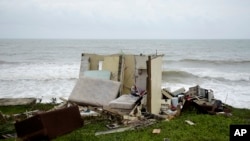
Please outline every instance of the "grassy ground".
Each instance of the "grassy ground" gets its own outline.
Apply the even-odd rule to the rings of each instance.
[[[183,112],[181,116],[169,121],[160,121],[155,124],[145,128],[117,133],[95,136],[95,132],[107,130],[106,126],[109,122],[106,118],[99,118],[85,119],[85,125],[81,128],[70,133],[59,137],[53,140],[57,141],[74,140],[103,141],[163,141],[165,137],[170,141],[229,141],[229,126],[233,124],[250,124],[250,110],[246,109],[238,109],[232,108],[232,113],[233,115],[229,117],[220,115],[212,115],[198,114],[194,111]],[[3,113],[8,114],[25,111],[27,107],[0,107],[0,109]],[[52,105],[40,105],[32,108],[38,108],[49,109]],[[161,134],[152,134],[153,129],[161,129]],[[190,120],[196,124],[192,126],[186,123],[185,120]],[[14,139],[7,139],[10,140],[16,140]],[[0,127],[0,133],[2,132]]]

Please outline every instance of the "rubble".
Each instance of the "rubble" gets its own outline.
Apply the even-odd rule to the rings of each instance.
[[[183,112],[191,108],[195,108],[197,112],[197,113],[210,114],[219,114],[225,113],[226,115],[230,115],[231,114],[227,114],[231,112],[222,102],[221,100],[215,99],[214,95],[212,90],[208,89],[201,88],[198,84],[197,86],[192,87],[191,86],[187,92],[184,88],[181,88],[173,92],[171,92],[167,89],[166,88],[162,89],[162,93],[164,98],[167,103],[162,104],[161,113],[170,116],[178,116]],[[170,102],[171,99],[171,104]]]
[[[65,115],[69,115],[65,111],[66,109],[75,107],[78,112],[76,113],[80,114],[82,120],[87,116],[99,116],[104,114],[109,115],[116,117],[113,123],[106,125],[109,130],[103,131],[99,131],[95,133],[96,136],[101,135],[113,133],[122,132],[129,130],[135,130],[149,126],[157,122],[155,120],[170,120],[181,115],[181,111],[182,112],[188,109],[187,108],[192,106],[198,110],[203,111],[202,113],[215,114],[224,114],[231,115],[230,111],[226,111],[221,102],[213,97],[209,102],[208,98],[204,97],[202,93],[196,93],[192,90],[200,87],[198,85],[190,88],[191,92],[188,91],[184,93],[173,96],[169,96],[169,94],[167,98],[161,100],[161,106],[159,114],[153,114],[143,110],[142,101],[144,95],[140,96],[134,101],[133,105],[133,109],[129,108],[127,112],[116,110],[122,107],[109,106],[103,107],[81,106],[77,104],[67,100],[60,98],[64,101],[47,112],[41,113],[36,110],[32,111],[28,111],[23,115],[28,115],[26,120],[16,122],[15,125],[17,133],[17,137],[21,138],[24,140],[28,140],[46,138],[54,138],[61,135],[71,131],[82,126],[79,121],[76,127],[69,129],[71,130],[66,130],[70,127],[67,125],[74,122],[69,121],[71,120],[75,120],[70,113],[70,119],[66,119]],[[38,118],[38,117],[42,119],[44,114],[58,111],[59,110],[64,111],[60,117],[60,124],[63,128],[55,126],[48,120],[43,122],[43,126],[38,126],[52,132],[42,132],[45,130],[40,128],[38,133],[37,129],[35,125],[31,119]],[[57,133],[53,132],[56,128],[65,129],[65,132]],[[195,123],[189,120],[185,120],[186,123],[190,125],[195,125]],[[160,129],[156,129],[151,133],[160,134]],[[165,91],[167,90],[161,89],[163,97],[166,96]],[[6,115],[1,114],[1,119],[5,119]],[[54,121],[54,117],[47,118]],[[96,113],[96,115],[92,115],[89,113]],[[22,114],[17,114],[12,116],[20,115]],[[26,126],[28,125],[32,125],[32,127]],[[171,94],[170,90],[167,92]],[[206,96],[206,91],[204,91],[205,95]],[[215,113],[211,113],[212,110]],[[138,111],[134,113],[133,111]],[[221,109],[222,106],[224,109]]]
[[[68,99],[60,98],[63,102],[50,110],[42,113],[38,111],[29,111],[25,113],[27,119],[20,121],[16,121],[15,126],[18,137],[24,140],[28,140],[44,138],[49,139],[59,136],[74,130],[83,126],[83,120],[88,117],[107,115],[107,117],[112,117],[112,123],[107,125],[108,131],[100,131],[95,133],[96,136],[106,134],[121,132],[129,130],[134,130],[152,125],[158,120],[162,120],[169,121],[179,116],[191,107],[195,108],[198,113],[215,114],[223,114],[230,115],[230,110],[226,108],[220,100],[215,99],[212,90],[201,88],[199,85],[192,87],[191,86],[187,92],[183,87],[171,92],[168,88],[161,88],[161,73],[162,55],[110,55],[82,54],[81,66],[78,80]],[[5,121],[7,116],[0,114],[0,120]],[[191,120],[185,120],[185,122],[191,125],[195,125]],[[159,134],[161,129],[156,129],[152,132]]]

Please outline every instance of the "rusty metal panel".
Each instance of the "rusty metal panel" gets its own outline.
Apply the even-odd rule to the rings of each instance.
[[[74,106],[66,108],[57,110],[39,114],[32,117],[19,122],[15,122],[15,127],[17,134],[18,137],[24,140],[36,140],[47,139],[51,139],[64,134],[72,131],[83,126],[83,120],[80,115],[79,110],[77,106]]]

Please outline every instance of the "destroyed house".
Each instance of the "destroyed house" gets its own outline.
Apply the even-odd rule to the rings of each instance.
[[[80,67],[79,78],[70,96],[69,97],[69,101],[76,103],[80,105],[86,105],[94,106],[98,107],[109,106],[117,110],[124,111],[131,111],[131,108],[133,108],[136,100],[132,100],[134,99],[128,96],[131,94],[131,89],[135,87],[141,91],[146,91],[146,95],[144,96],[144,100],[146,104],[147,111],[154,114],[158,114],[160,110],[162,93],[161,94],[162,71],[162,59],[163,55],[133,55],[121,54],[107,55],[89,54],[83,53],[81,57],[81,63]],[[109,103],[114,100],[117,99],[117,102]]]
[[[109,55],[87,54],[83,53],[81,59],[79,77],[68,99],[69,100],[61,99],[65,102],[55,107],[53,110],[43,113],[38,113],[35,115],[22,121],[18,121],[15,123],[15,127],[18,137],[24,140],[36,140],[47,139],[49,140],[72,131],[83,126],[83,117],[91,114],[91,110],[93,109],[98,112],[92,112],[99,114],[110,114],[110,117],[114,115],[117,123],[108,125],[106,126],[111,130],[100,132],[96,132],[95,135],[99,135],[134,129],[138,127],[144,127],[150,125],[156,122],[151,118],[158,119],[165,119],[169,120],[180,115],[183,111],[195,108],[200,113],[218,114],[216,112],[223,112],[227,115],[230,115],[231,110],[224,106],[220,100],[215,99],[212,90],[202,88],[198,85],[190,88],[187,92],[182,88],[172,91],[167,88],[162,89],[162,61],[163,55],[137,55],[117,54]],[[114,128],[119,127],[119,124],[124,124],[126,127],[115,130]],[[195,124],[188,120],[184,121],[191,125]],[[143,113],[144,108],[146,112]]]

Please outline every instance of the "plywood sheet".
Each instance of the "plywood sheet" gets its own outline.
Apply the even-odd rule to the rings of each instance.
[[[135,56],[133,55],[125,55],[124,64],[124,74],[123,85],[123,89],[122,94],[128,94],[130,93],[130,89],[135,83]]]
[[[103,61],[104,60],[104,56],[103,55],[91,54],[83,54],[83,56],[88,57],[89,57],[90,66],[88,67],[90,67],[89,70],[98,70],[99,66],[99,61]]]
[[[159,114],[161,105],[161,101],[162,95],[161,91],[162,75],[162,56],[160,56],[153,58],[149,57],[149,62],[148,69],[151,69],[147,72],[151,73],[149,75],[149,83],[148,100],[148,110],[153,114]]]
[[[113,56],[104,56],[103,66],[103,70],[111,71],[111,80],[118,81],[119,79],[119,75],[118,77],[119,71],[119,61],[120,57],[116,55],[111,55]]]

